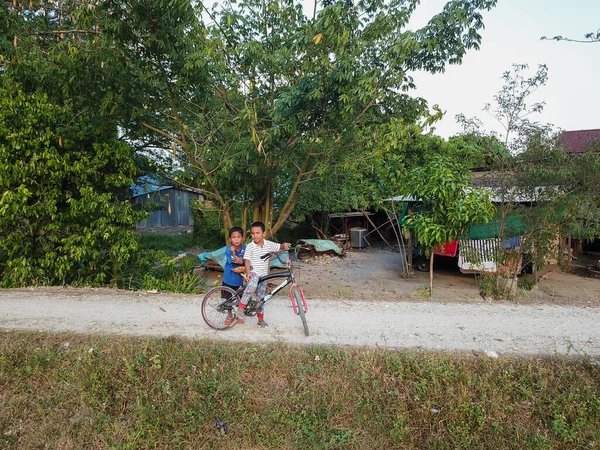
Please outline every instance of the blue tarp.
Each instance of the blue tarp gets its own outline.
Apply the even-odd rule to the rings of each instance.
[[[303,239],[299,241],[312,245],[316,251],[321,252],[332,250],[338,254],[340,254],[342,250],[334,242],[330,240],[310,239]]]
[[[225,254],[226,246],[211,252],[205,252],[198,255],[200,262],[204,264],[207,263],[209,259],[215,262],[224,268],[226,262],[226,258]],[[270,263],[270,267],[275,268],[286,268],[284,263],[289,257],[288,252],[282,252],[277,258],[273,258]]]

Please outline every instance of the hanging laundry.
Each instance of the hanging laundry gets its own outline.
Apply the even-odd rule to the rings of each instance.
[[[458,266],[462,273],[469,273],[467,274],[486,272],[496,272],[497,269],[498,249],[500,243],[499,239],[468,239],[460,241],[460,251],[458,261]]]
[[[455,240],[445,244],[440,244],[436,246],[433,252],[436,255],[452,257],[456,256],[458,250],[459,240]]]
[[[521,245],[521,238],[520,236],[516,236],[506,239],[505,238],[502,242],[502,246],[504,249],[513,248]]]

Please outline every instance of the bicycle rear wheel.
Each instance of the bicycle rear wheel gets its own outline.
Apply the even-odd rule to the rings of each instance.
[[[298,310],[298,314],[300,317],[304,330],[305,335],[309,337],[309,330],[305,314],[304,306],[302,298],[299,290],[295,288],[292,290],[292,294],[296,303]]]
[[[204,297],[202,303],[202,316],[207,325],[216,330],[226,330],[236,324],[234,308],[236,301],[235,291],[227,287],[219,286],[209,290]]]

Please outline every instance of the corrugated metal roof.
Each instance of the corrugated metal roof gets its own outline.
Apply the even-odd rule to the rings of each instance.
[[[140,185],[136,184],[132,184],[131,187],[132,197],[136,197],[140,195],[149,194],[159,191],[161,191],[173,188],[173,186],[162,186],[151,184],[146,184]]]
[[[564,148],[566,153],[580,153],[584,152],[594,145],[598,145],[600,149],[600,129],[593,129],[589,130],[564,131],[559,138],[558,143]]]
[[[167,190],[172,188],[177,189],[184,191],[191,192],[198,194],[203,194],[202,190],[188,187],[177,186],[169,185],[163,185],[156,179],[150,176],[146,175],[138,178],[136,182],[131,185],[130,188],[132,193],[132,197],[136,197],[141,195],[150,194],[155,192]]]

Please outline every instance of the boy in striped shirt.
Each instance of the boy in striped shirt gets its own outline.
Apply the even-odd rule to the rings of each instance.
[[[250,298],[255,294],[258,301],[264,298],[267,282],[257,283],[260,277],[268,274],[269,270],[269,258],[263,260],[261,257],[271,252],[290,249],[291,243],[284,243],[280,244],[265,239],[265,225],[261,222],[255,222],[251,225],[250,232],[253,241],[246,246],[244,257],[244,263],[246,271],[249,275],[246,288],[238,306],[237,321],[238,324],[244,323],[243,313]],[[259,326],[264,327],[269,326],[264,320],[264,309],[257,316]]]

